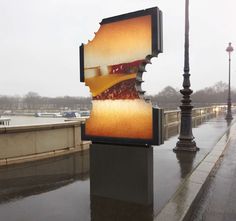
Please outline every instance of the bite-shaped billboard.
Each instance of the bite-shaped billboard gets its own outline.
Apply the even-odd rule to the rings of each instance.
[[[157,56],[162,50],[162,30],[161,11],[156,7],[148,9],[109,18],[102,20],[101,25],[93,40],[80,46],[80,72],[81,82],[84,82],[90,89],[92,96],[92,110],[90,116],[82,130],[83,139],[89,139],[95,142],[142,144],[161,144],[161,128],[162,122],[161,115],[162,111],[159,109],[154,109],[151,103],[143,98],[144,93],[141,88],[142,79],[142,75],[145,70],[145,66],[153,56]]]

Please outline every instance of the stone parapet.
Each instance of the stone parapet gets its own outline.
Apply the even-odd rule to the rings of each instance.
[[[30,125],[3,127],[0,128],[0,165],[6,165],[10,164],[23,162],[66,154],[82,150],[88,148],[88,142],[83,142],[81,139],[81,125],[82,121],[72,121],[68,122],[49,124],[34,125]]]

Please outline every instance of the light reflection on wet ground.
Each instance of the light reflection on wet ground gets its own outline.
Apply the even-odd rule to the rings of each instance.
[[[89,151],[52,159],[23,164],[16,166],[2,167],[0,170],[0,208],[1,220],[14,221],[40,221],[44,220],[51,221],[58,221],[62,220],[73,221],[85,221],[128,220],[145,221],[152,220],[153,213],[157,214],[164,205],[170,198],[183,179],[201,160],[226,131],[227,125],[223,118],[219,117],[205,121],[199,120],[193,123],[196,127],[193,131],[197,144],[201,149],[196,155],[176,154],[172,151],[177,141],[178,126],[172,127],[166,132],[166,140],[164,145],[152,148],[126,147],[103,145],[94,145]]]

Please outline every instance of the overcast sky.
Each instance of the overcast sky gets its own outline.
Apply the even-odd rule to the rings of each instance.
[[[65,95],[76,96],[89,96],[89,91],[79,79],[79,61],[78,49],[81,43],[85,43],[93,38],[93,33],[98,30],[100,21],[104,18],[156,6],[163,12],[163,42],[164,52],[152,60],[153,64],[148,66],[144,78],[143,89],[150,94],[156,94],[168,85],[177,88],[181,88],[183,71],[184,19],[184,0],[98,0],[0,0],[0,74],[1,78],[0,95],[23,95],[30,91],[36,92],[43,96],[61,96]],[[219,81],[228,82],[228,56],[225,50],[230,40],[236,50],[236,28],[235,24],[236,18],[236,0],[190,0],[190,68],[192,89],[196,91],[205,87],[210,86]],[[232,55],[232,86],[236,88],[236,51]]]

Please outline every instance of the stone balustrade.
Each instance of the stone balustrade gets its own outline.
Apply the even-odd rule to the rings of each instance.
[[[192,113],[192,117],[193,119],[200,118],[211,115],[216,115],[219,113],[225,112],[226,110],[226,106],[224,105],[220,105],[222,106],[214,106],[197,108],[193,108]],[[180,110],[175,110],[171,111],[165,111],[164,114],[164,126],[170,126],[175,125],[180,123],[181,118],[181,114]]]

